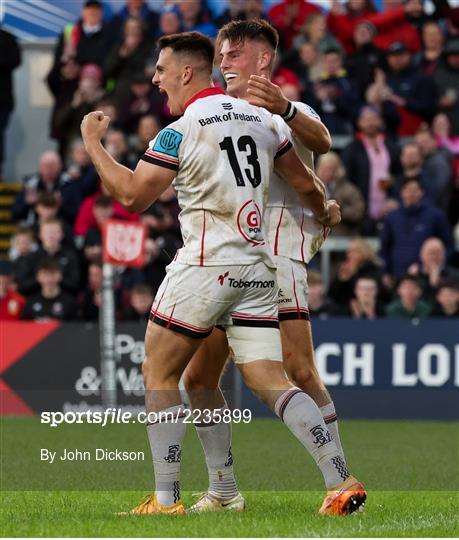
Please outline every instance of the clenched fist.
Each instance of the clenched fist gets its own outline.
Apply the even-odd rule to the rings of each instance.
[[[89,143],[98,142],[104,137],[110,122],[110,117],[104,115],[103,111],[94,111],[84,116],[81,125],[81,132],[85,146]]]
[[[334,200],[327,200],[327,212],[326,216],[317,220],[320,224],[329,227],[333,227],[339,224],[341,220],[341,210],[339,204]]]

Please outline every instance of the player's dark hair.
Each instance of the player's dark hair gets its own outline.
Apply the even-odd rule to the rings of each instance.
[[[61,268],[58,262],[58,261],[53,258],[49,257],[46,257],[41,260],[37,267],[37,271],[61,271]]]
[[[209,73],[211,73],[214,61],[215,51],[212,41],[206,36],[198,32],[182,32],[184,33],[179,33],[160,37],[157,42],[158,52],[166,48],[171,48],[174,53],[190,55],[204,61],[208,65]]]
[[[223,26],[219,31],[217,38],[217,42],[220,46],[224,40],[228,40],[231,44],[239,44],[246,40],[263,42],[267,44],[276,52],[279,42],[279,35],[276,29],[267,21],[260,19],[254,19],[249,21],[242,20],[240,21],[232,21]]]

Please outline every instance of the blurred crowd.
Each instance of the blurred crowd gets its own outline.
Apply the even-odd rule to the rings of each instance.
[[[113,121],[103,144],[115,159],[132,169],[158,131],[172,121],[164,97],[150,84],[156,60],[155,41],[159,36],[180,31],[200,31],[214,38],[222,25],[234,19],[266,18],[279,30],[281,43],[273,79],[289,99],[304,101],[315,109],[330,131],[334,142],[333,151],[318,158],[315,167],[329,194],[341,204],[343,220],[332,234],[353,237],[344,256],[334,259],[332,282],[327,285],[313,265],[309,271],[311,316],[342,316],[356,318],[395,317],[459,317],[459,284],[458,255],[454,250],[454,236],[459,241],[459,8],[451,8],[446,0],[434,0],[428,14],[422,0],[384,0],[379,12],[370,0],[332,0],[329,12],[305,0],[286,0],[265,6],[262,0],[228,0],[224,11],[215,16],[210,0],[180,0],[165,3],[157,12],[144,0],[129,0],[108,20],[104,15],[104,5],[97,0],[89,0],[83,3],[80,19],[65,26],[55,48],[53,65],[46,79],[54,98],[49,132],[58,149],[42,153],[36,170],[22,180],[23,187],[12,208],[18,228],[13,238],[9,261],[0,261],[0,318],[97,320],[101,297],[102,267],[101,226],[110,218],[143,222],[147,225],[146,263],[143,269],[116,268],[116,316],[121,320],[145,320],[158,285],[181,243],[178,215],[180,210],[172,187],[142,215],[131,214],[105,192],[82,144],[79,128],[83,116],[93,109],[103,110]],[[367,238],[380,237],[380,250],[376,252]],[[217,63],[214,75],[216,85],[224,86]]]

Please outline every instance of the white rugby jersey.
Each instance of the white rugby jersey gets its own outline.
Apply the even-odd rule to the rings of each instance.
[[[274,267],[270,247],[265,240],[262,222],[267,200],[269,183],[274,165],[274,159],[292,147],[287,135],[278,129],[277,122],[271,114],[242,100],[229,97],[220,88],[208,88],[197,94],[187,103],[182,117],[165,128],[150,142],[149,147],[142,158],[151,163],[178,171],[173,183],[177,191],[181,212],[179,216],[184,245],[177,253],[175,260],[184,264],[206,266],[229,265],[247,265],[262,260],[269,266]]]
[[[271,178],[267,208],[265,214],[265,224],[268,236],[274,255],[280,255],[305,263],[309,262],[321,246],[328,234],[329,228],[318,224],[315,220],[311,211],[302,207],[295,191],[287,182],[273,171],[273,177]],[[308,149],[295,137],[294,133],[279,116],[275,116],[278,122],[278,130],[292,140],[296,153],[303,163],[314,170],[313,153]],[[294,102],[295,106],[302,112],[315,118],[320,118],[310,106],[300,102]]]

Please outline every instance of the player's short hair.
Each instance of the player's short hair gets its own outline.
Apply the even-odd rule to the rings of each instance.
[[[168,35],[160,37],[157,42],[158,52],[166,48],[171,48],[174,53],[188,55],[205,62],[210,74],[212,71],[215,53],[215,49],[211,39],[199,32],[184,32],[180,33]]]
[[[37,272],[41,271],[56,272],[61,272],[61,268],[58,262],[58,261],[51,257],[44,257],[39,263],[37,267]]]
[[[276,29],[268,22],[262,19],[254,19],[249,21],[242,20],[229,22],[220,29],[217,38],[217,42],[220,47],[223,40],[227,40],[233,44],[238,44],[243,42],[246,40],[263,42],[271,47],[276,52],[279,42],[279,35]]]

